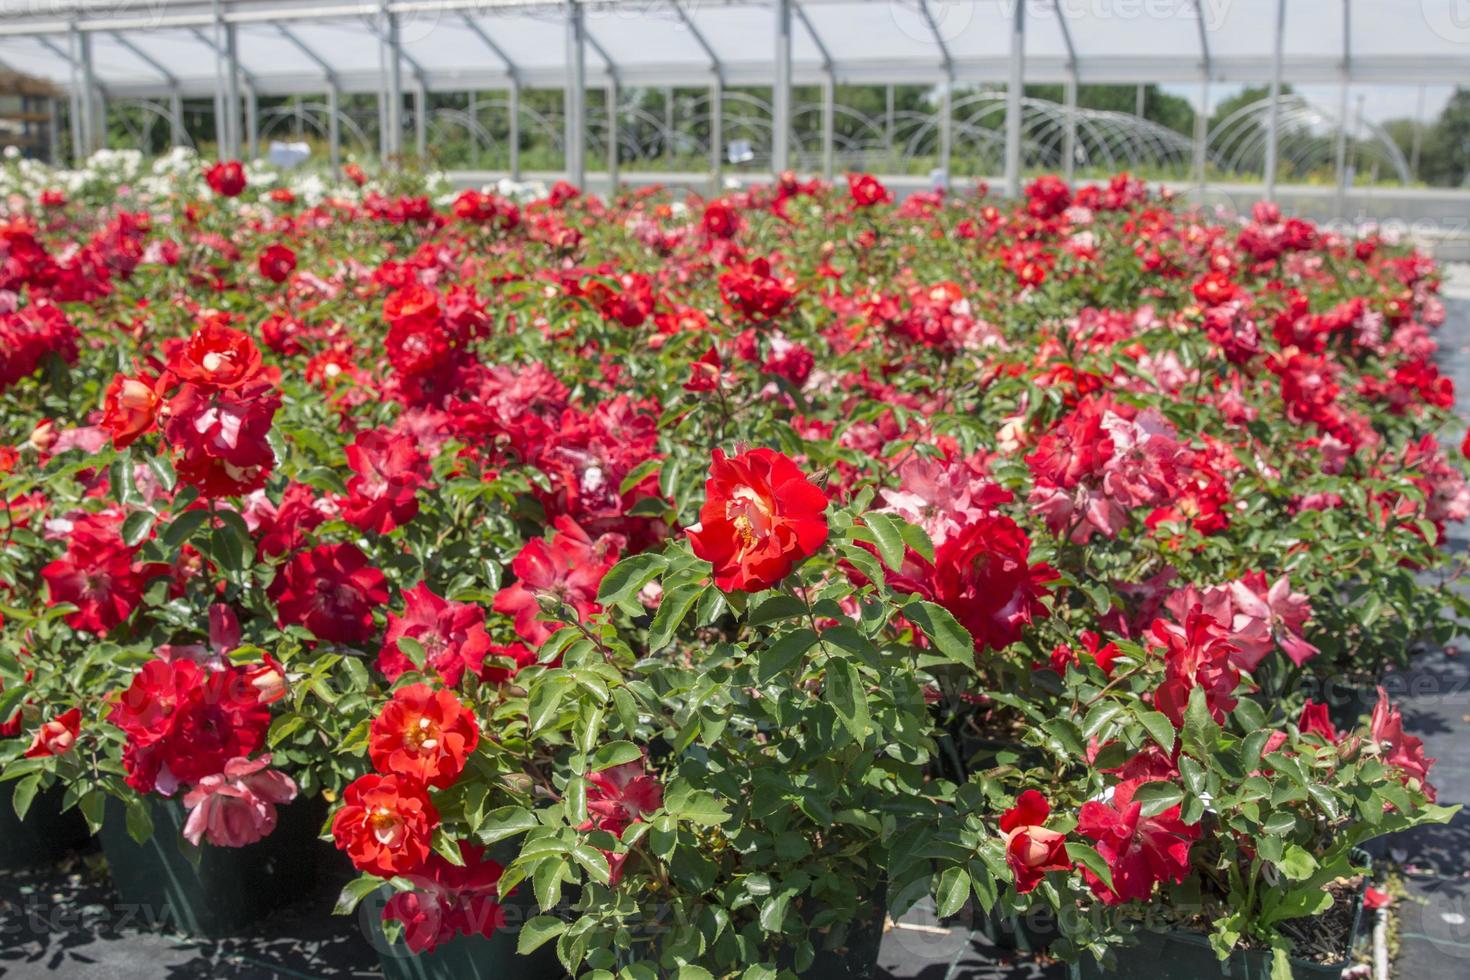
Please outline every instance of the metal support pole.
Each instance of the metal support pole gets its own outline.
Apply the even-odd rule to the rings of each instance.
[[[616,196],[619,186],[619,122],[620,88],[618,80],[613,77],[608,83],[606,90],[607,114],[607,163],[609,179],[609,200]]]
[[[220,55],[225,49],[223,10],[221,0],[212,0],[213,19],[213,37],[212,46],[216,55],[215,60],[216,72],[213,102],[214,132],[217,158],[224,159],[228,157],[226,107],[226,59]]]
[[[70,83],[69,87],[68,120],[70,131],[71,150],[74,163],[79,166],[85,160],[84,139],[81,98],[83,86],[79,71],[80,61],[80,46],[79,33],[73,25],[68,38],[69,50]]]
[[[724,152],[723,145],[723,80],[717,75],[710,86],[710,163],[713,193],[719,194]]]
[[[335,173],[340,167],[341,163],[340,123],[339,119],[340,105],[339,89],[334,82],[327,92],[329,164]]]
[[[1135,109],[1135,116],[1140,119],[1144,118],[1146,103],[1146,86],[1141,83],[1136,86]]]
[[[387,110],[385,122],[388,129],[387,150],[390,156],[402,156],[402,123],[403,93],[400,27],[398,15],[385,9],[388,69],[387,76]]]
[[[60,166],[60,116],[57,99],[48,97],[47,102],[49,118],[48,127],[48,163],[54,167]]]
[[[95,97],[96,83],[93,66],[91,36],[72,27],[76,38],[81,77],[81,86],[78,98],[80,113],[80,159],[84,160],[90,157],[97,148],[96,105]]]
[[[1276,15],[1273,45],[1273,59],[1265,163],[1265,200],[1275,201],[1276,191],[1279,139],[1281,85],[1282,85],[1285,8],[1285,0],[1276,0]]]
[[[184,145],[186,137],[183,115],[183,104],[181,94],[176,91],[171,94],[169,99],[170,123],[170,140],[172,146],[177,147]]]
[[[565,91],[565,160],[567,181],[579,187],[585,184],[585,29],[582,4],[576,0],[566,0],[565,9],[568,76]]]
[[[939,119],[940,150],[939,161],[946,187],[949,185],[952,169],[953,147],[953,96],[954,82],[952,73],[947,75],[941,85],[940,96]]]
[[[665,87],[663,91],[664,111],[664,130],[663,147],[666,169],[673,170],[675,163],[674,155],[675,149],[674,129],[675,123],[674,92],[673,87]]]
[[[104,149],[108,148],[108,106],[105,92],[98,86],[95,91],[95,116],[93,144],[94,150]]]
[[[258,99],[254,87],[247,87],[245,94],[245,125],[246,143],[249,159],[253,160],[259,158],[258,127]]]
[[[1066,116],[1063,147],[1063,163],[1064,179],[1070,187],[1075,183],[1077,121],[1077,93],[1078,87],[1075,66],[1071,66],[1064,87],[1064,99]]]
[[[415,143],[416,157],[423,162],[427,157],[427,130],[428,108],[427,92],[425,87],[421,82],[414,90],[415,136]]]
[[[1010,41],[1010,67],[1007,91],[1005,156],[1004,182],[1006,194],[1011,197],[1018,197],[1021,189],[1022,91],[1024,84],[1024,18],[1025,4],[1017,1],[1014,5],[1013,22]]]
[[[1417,179],[1419,170],[1424,130],[1424,121],[1426,94],[1426,88],[1425,84],[1420,84],[1418,90],[1409,164],[1411,176]]]
[[[470,147],[470,167],[479,169],[481,149],[478,133],[478,111],[476,95],[472,89],[466,92],[466,113],[469,124],[468,131]]]
[[[1338,130],[1336,134],[1334,154],[1336,193],[1336,213],[1339,218],[1344,217],[1347,185],[1347,145],[1349,122],[1349,102],[1350,88],[1346,71],[1344,72],[1339,85],[1339,99]]]
[[[835,80],[833,72],[829,70],[824,76],[822,87],[822,163],[824,179],[829,182],[833,180],[835,172]]]
[[[521,178],[520,151],[520,110],[521,88],[518,77],[513,77],[510,92],[509,115],[509,153],[511,177],[513,181],[519,182]]]
[[[237,160],[242,154],[241,89],[236,24],[225,22],[224,27],[226,62],[226,118],[228,157]]]
[[[1201,106],[1195,117],[1194,132],[1194,166],[1196,183],[1202,192],[1206,183],[1207,175],[1207,160],[1208,126],[1210,111],[1210,77],[1206,74],[1201,79]]]
[[[886,152],[891,162],[894,150],[895,128],[895,90],[893,84],[887,84],[886,89],[885,142]]]
[[[772,170],[779,175],[789,168],[791,116],[791,78],[792,68],[791,11],[790,0],[775,0],[776,28],[775,74],[772,104]]]

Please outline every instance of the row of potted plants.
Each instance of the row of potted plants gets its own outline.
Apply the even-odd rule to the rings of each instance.
[[[1449,641],[1466,604],[1450,590],[1444,527],[1470,513],[1463,459],[1439,446],[1454,388],[1434,367],[1432,329],[1445,318],[1431,262],[1379,238],[1347,239],[1263,206],[1239,224],[1182,208],[1128,177],[1076,190],[1042,177],[1015,203],[980,194],[892,196],[870,175],[838,188],[792,178],[709,201],[641,191],[604,202],[568,187],[430,198],[406,175],[352,178],[313,202],[289,178],[222,163],[188,173],[173,164],[144,190],[29,171],[3,230],[3,404],[0,717],[14,719],[0,762],[18,813],[48,792],[102,833],[110,859],[131,841],[212,855],[275,844],[283,873],[312,865],[288,825],[308,826],[357,869],[338,903],[405,951],[389,971],[513,969],[605,977],[860,975],[872,969],[885,918],[931,899],[942,917],[973,907],[1000,922],[1050,920],[1035,937],[1085,973],[1144,951],[1206,970],[1178,947],[1279,978],[1346,958],[1368,840],[1454,813],[1438,804],[1422,746],[1378,683],[1422,645]]]

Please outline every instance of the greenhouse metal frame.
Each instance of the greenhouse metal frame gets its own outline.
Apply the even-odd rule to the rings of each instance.
[[[404,154],[404,99],[412,97],[415,150],[427,148],[427,93],[504,90],[510,114],[510,175],[519,179],[520,95],[525,88],[561,89],[565,94],[563,147],[567,179],[582,185],[588,173],[588,89],[603,89],[614,108],[624,86],[708,86],[709,169],[717,179],[723,165],[723,107],[727,86],[770,86],[770,168],[778,173],[792,166],[793,86],[821,86],[821,171],[834,173],[835,88],[843,84],[922,84],[936,87],[939,172],[948,175],[955,145],[954,90],[959,85],[1004,84],[1004,185],[1009,194],[1018,191],[1023,167],[1023,88],[1026,83],[1062,84],[1061,156],[1070,179],[1081,114],[1075,105],[1078,84],[1198,84],[1200,105],[1193,137],[1193,168],[1203,182],[1212,84],[1270,84],[1263,127],[1265,196],[1275,196],[1283,112],[1294,112],[1282,84],[1336,84],[1340,95],[1334,164],[1340,189],[1344,182],[1349,91],[1353,84],[1457,84],[1470,79],[1470,24],[1459,20],[1454,0],[731,0],[402,0],[315,4],[292,0],[120,0],[60,0],[37,7],[0,4],[0,66],[54,80],[69,92],[72,144],[82,156],[100,145],[108,99],[165,99],[172,142],[184,143],[182,100],[212,96],[222,155],[238,157],[258,132],[257,97],[323,93],[332,161],[341,153],[340,101],[345,94],[376,94],[385,159]],[[604,118],[609,175],[617,182],[618,111]]]

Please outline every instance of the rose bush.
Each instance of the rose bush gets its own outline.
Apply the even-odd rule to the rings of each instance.
[[[26,169],[1,231],[0,500],[0,713],[11,736],[0,753],[19,810],[56,782],[95,827],[109,796],[122,799],[135,837],[151,832],[146,795],[180,799],[191,842],[235,847],[273,832],[278,808],[300,794],[331,800],[330,838],[363,875],[343,893],[342,911],[389,882],[387,915],[414,950],[507,927],[503,899],[527,892],[543,912],[519,928],[523,952],[552,940],[565,967],[601,975],[769,976],[860,953],[885,914],[932,894],[939,908],[1061,912],[1060,955],[1104,955],[1145,919],[1207,928],[1218,951],[1268,947],[1286,970],[1291,922],[1327,909],[1362,840],[1451,813],[1436,805],[1430,763],[1390,702],[1326,704],[1333,681],[1368,690],[1422,645],[1449,641],[1467,604],[1449,590],[1445,526],[1470,514],[1464,459],[1437,443],[1454,392],[1434,366],[1432,330],[1445,316],[1431,262],[1375,236],[1352,240],[1262,207],[1238,223],[1184,209],[1126,176],[1079,190],[1042,178],[1016,203],[975,195],[894,197],[869,175],[835,188],[792,178],[708,201],[651,190],[604,201],[571,189],[432,196],[406,176],[307,187],[229,164],[170,164],[135,187]]]

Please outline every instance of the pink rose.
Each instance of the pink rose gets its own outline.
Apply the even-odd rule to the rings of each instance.
[[[197,847],[205,836],[215,846],[240,847],[259,841],[274,830],[277,819],[276,805],[291,802],[297,795],[297,786],[286,774],[265,768],[270,764],[270,755],[265,755],[253,761],[240,757],[229,760],[222,773],[205,777],[184,796],[184,804],[191,809],[182,834]]]

